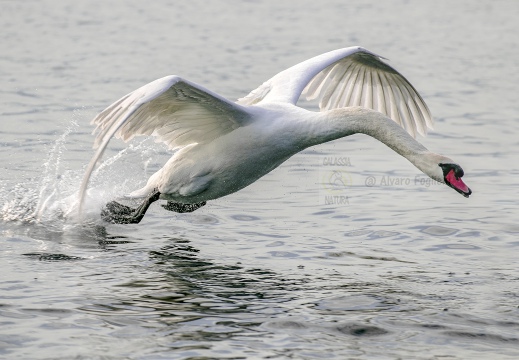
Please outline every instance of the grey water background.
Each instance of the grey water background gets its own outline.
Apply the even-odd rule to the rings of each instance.
[[[519,357],[519,265],[518,182],[519,128],[517,88],[519,81],[518,2],[512,1],[274,1],[56,1],[1,1],[0,66],[0,305],[0,359],[314,359],[515,359]],[[167,157],[167,150],[150,140],[136,139],[129,146],[114,140],[92,185],[90,222],[81,225],[63,215],[73,202],[83,171],[92,154],[91,117],[115,100],[141,85],[168,74],[178,74],[232,99],[241,97],[279,71],[308,58],[333,49],[359,44],[385,57],[419,89],[436,119],[435,130],[419,140],[432,150],[456,159],[465,169],[465,181],[475,193],[468,199],[420,174],[416,168],[375,140],[359,135],[324,144],[298,154],[263,179],[236,194],[212,202],[192,214],[173,214],[154,204],[140,225],[105,225],[96,216],[101,202],[137,188]]]

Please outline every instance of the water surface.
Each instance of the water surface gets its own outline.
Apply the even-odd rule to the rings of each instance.
[[[140,2],[73,1],[2,1],[0,45],[1,114],[0,127],[0,357],[31,359],[257,359],[261,358],[332,359],[516,359],[519,355],[519,244],[517,167],[519,122],[515,88],[519,82],[517,4],[510,1],[440,1],[425,3],[402,1],[342,1],[285,3],[280,1]],[[245,190],[213,202],[191,214],[173,214],[153,205],[140,225],[107,225],[96,217],[103,200],[136,189],[168,157],[165,149],[149,140],[136,139],[128,146],[114,140],[93,183],[89,222],[81,225],[65,218],[92,152],[91,117],[122,95],[150,81],[169,74],[178,74],[234,100],[286,67],[325,51],[359,44],[384,56],[415,85],[431,108],[436,121],[435,131],[419,141],[461,163],[474,196],[467,200],[447,187],[432,182],[405,160],[371,138],[359,135],[308,149]],[[343,186],[333,187],[330,178],[338,174]]]

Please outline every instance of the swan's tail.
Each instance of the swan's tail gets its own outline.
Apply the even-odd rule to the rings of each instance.
[[[152,193],[157,190],[158,179],[159,180],[161,176],[162,169],[160,169],[151,176],[148,180],[146,185],[142,188],[134,191],[129,194],[125,195],[125,198],[134,199],[146,198],[147,197]]]
[[[142,188],[125,195],[124,196],[125,198],[132,199],[138,199],[147,197],[150,192],[149,193],[148,188],[147,186]]]

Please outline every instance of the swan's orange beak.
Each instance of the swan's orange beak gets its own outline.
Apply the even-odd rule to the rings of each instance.
[[[463,174],[460,176],[457,176],[455,169],[451,169],[445,176],[445,183],[449,186],[451,187],[464,196],[468,198],[472,193],[471,189],[462,181],[461,177]]]

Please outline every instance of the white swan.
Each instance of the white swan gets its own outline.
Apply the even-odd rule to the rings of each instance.
[[[451,187],[466,197],[472,193],[462,180],[463,169],[449,158],[431,152],[414,139],[416,132],[425,135],[427,127],[432,128],[432,120],[426,104],[411,84],[377,55],[361,47],[350,47],[329,52],[307,60],[279,73],[243,98],[232,102],[196,84],[176,76],[168,76],[152,82],[121,98],[99,114],[93,121],[98,132],[95,142],[96,152],[88,166],[81,185],[79,200],[80,213],[90,177],[95,166],[113,135],[126,141],[138,135],[153,135],[173,149],[178,150],[162,168],[150,177],[145,187],[129,195],[146,200],[136,210],[111,201],[101,213],[105,220],[116,223],[139,223],[151,203],[159,199],[167,200],[166,209],[178,212],[194,211],[207,202],[235,192],[254,182],[277,167],[293,155],[308,147],[357,133],[364,133],[377,139],[405,158],[430,177]],[[321,112],[309,111],[295,105],[302,93],[309,99],[319,98]]]

